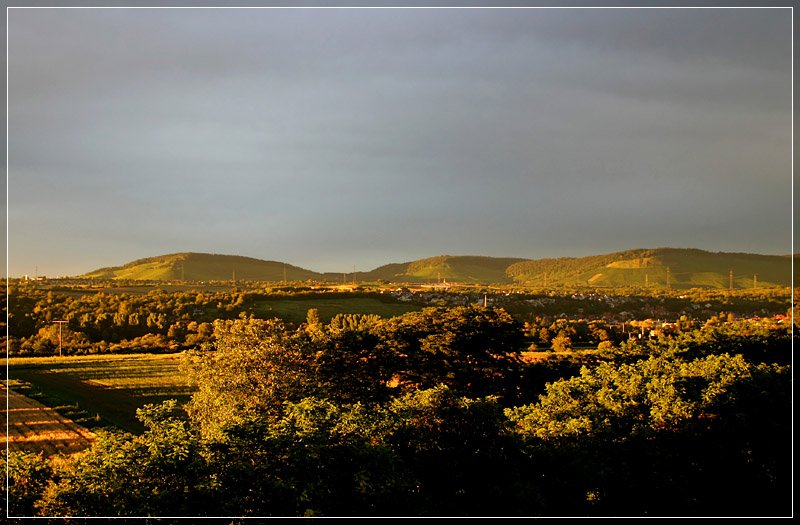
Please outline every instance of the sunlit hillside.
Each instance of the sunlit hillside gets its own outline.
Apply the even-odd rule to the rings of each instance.
[[[565,285],[614,286],[657,286],[677,288],[727,288],[731,286],[731,273],[733,287],[737,289],[754,287],[789,286],[791,282],[791,258],[787,256],[778,256],[737,253],[717,253],[694,249],[659,248],[647,250],[635,250],[578,258],[542,259],[520,262],[509,267],[506,273],[517,282],[549,286]]]
[[[365,274],[367,278],[406,282],[445,282],[443,281],[470,283],[502,283],[511,281],[506,272],[508,266],[525,260],[518,258],[506,258],[471,256],[457,256],[443,255],[400,264],[395,264],[383,266]]]
[[[241,256],[195,253],[177,253],[136,260],[119,267],[100,268],[83,276],[89,278],[103,278],[145,280],[226,280],[241,279],[274,281],[289,280],[294,281],[320,278],[321,274],[281,262],[262,260]]]
[[[529,260],[518,258],[443,255],[402,263],[388,264],[370,271],[350,273],[319,273],[286,263],[239,256],[195,253],[178,253],[142,259],[117,267],[103,268],[87,273],[82,277],[143,280],[182,280],[203,281],[234,280],[358,282],[500,284],[514,283],[539,287],[579,286],[602,287],[667,287],[679,289],[696,288],[727,289],[732,285],[737,289],[758,287],[791,286],[791,258],[787,256],[764,255],[740,253],[717,253],[694,249],[659,248],[655,249],[641,249],[575,258],[550,258]]]

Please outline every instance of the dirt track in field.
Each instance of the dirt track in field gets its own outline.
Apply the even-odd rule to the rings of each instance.
[[[52,409],[32,399],[8,389],[4,385],[0,385],[4,400],[8,394],[8,411],[3,404],[3,419],[8,422],[8,426],[2,425],[3,439],[8,441],[9,450],[16,451],[36,452],[43,451],[47,456],[59,453],[69,454],[88,448],[95,438],[93,433],[62,416]]]

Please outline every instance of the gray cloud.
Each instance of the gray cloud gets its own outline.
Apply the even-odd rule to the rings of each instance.
[[[283,260],[321,271],[342,271],[444,253],[548,257],[667,245],[768,253],[790,252],[791,15],[789,10],[728,9],[524,10],[94,10],[16,10],[9,17],[10,268],[12,275],[31,273],[34,264],[51,274],[71,274],[140,257],[181,250],[232,253]]]

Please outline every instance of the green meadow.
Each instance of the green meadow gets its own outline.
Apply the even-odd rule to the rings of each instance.
[[[401,315],[410,311],[420,310],[421,306],[403,303],[384,302],[373,298],[343,297],[328,299],[324,298],[302,299],[294,299],[290,298],[258,301],[254,306],[254,313],[260,317],[277,317],[293,323],[299,323],[305,321],[309,309],[317,309],[320,320],[328,323],[332,317],[339,313],[348,314],[374,314],[384,318]]]

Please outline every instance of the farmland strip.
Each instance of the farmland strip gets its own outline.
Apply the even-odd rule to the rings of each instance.
[[[4,440],[8,442],[9,449],[13,451],[43,452],[47,455],[52,455],[58,453],[73,453],[89,447],[95,438],[93,433],[38,402],[0,385],[0,390],[3,394],[8,396],[8,411],[4,406],[3,411],[7,422],[2,431]]]
[[[87,412],[100,414],[106,420],[112,424],[124,430],[135,433],[141,433],[144,429],[142,423],[135,418],[136,410],[151,401],[132,396],[118,389],[112,389],[104,386],[94,385],[67,375],[32,369],[11,370],[12,378],[26,381],[66,402],[77,403]]]

